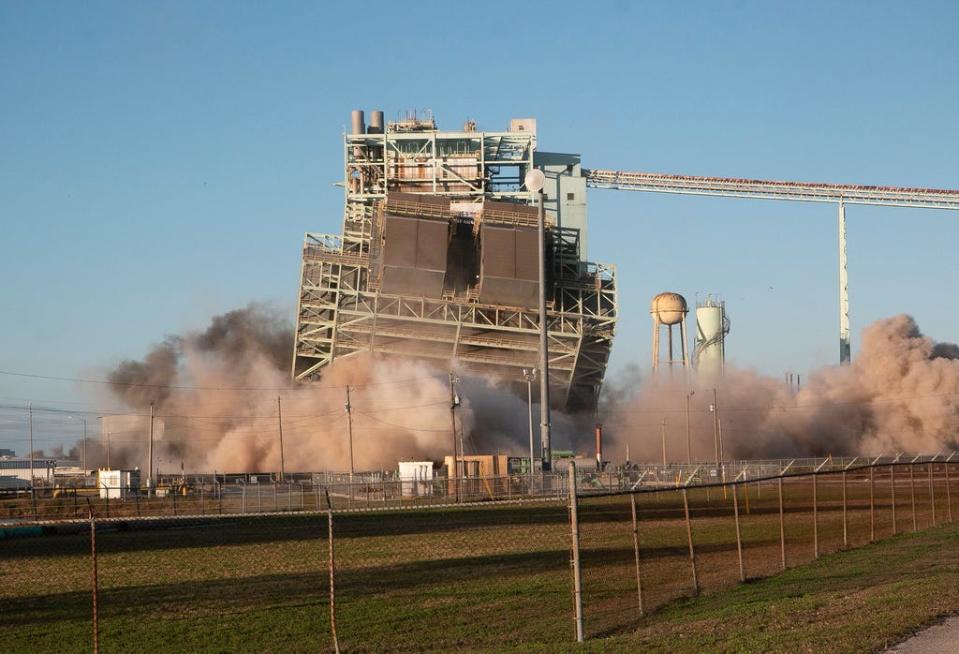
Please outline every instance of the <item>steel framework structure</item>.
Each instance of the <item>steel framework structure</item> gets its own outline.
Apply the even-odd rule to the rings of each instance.
[[[304,243],[292,373],[295,380],[315,380],[331,362],[363,352],[424,358],[492,373],[513,381],[522,381],[522,369],[537,367],[539,319],[535,308],[482,304],[475,293],[445,289],[441,298],[386,294],[380,290],[374,263],[377,245],[377,214],[393,191],[449,198],[457,220],[469,221],[481,211],[485,199],[530,204],[534,196],[522,187],[523,176],[534,164],[535,136],[534,132],[440,132],[434,128],[405,130],[403,124],[392,124],[382,133],[360,133],[344,135],[345,201],[342,235],[307,233]],[[549,368],[553,405],[573,409],[594,407],[606,369],[618,312],[614,266],[579,261],[577,233],[552,227],[548,245],[552,255],[548,333]]]
[[[916,208],[959,210],[959,190],[779,181],[678,175],[654,173],[583,169],[589,187],[624,190],[679,194],[833,203],[838,205],[839,320],[839,342],[840,364],[848,364],[851,359],[851,343],[849,311],[846,223],[845,204],[890,206]]]

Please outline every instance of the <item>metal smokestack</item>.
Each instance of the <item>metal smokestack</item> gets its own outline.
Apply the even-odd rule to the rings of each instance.
[[[600,423],[595,423],[595,446],[597,471],[602,471],[602,441],[603,425]]]
[[[353,110],[351,113],[351,134],[365,134],[364,114],[364,110]]]
[[[367,133],[374,134],[380,134],[384,132],[384,115],[383,111],[371,111],[370,122]]]

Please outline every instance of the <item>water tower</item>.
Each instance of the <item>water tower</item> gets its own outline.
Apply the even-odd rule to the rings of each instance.
[[[660,329],[665,326],[667,330],[668,356],[664,363],[671,368],[675,364],[680,364],[685,368],[689,367],[685,319],[688,312],[688,307],[685,299],[681,294],[670,292],[663,292],[653,298],[650,311],[653,321],[653,351],[652,364],[654,373],[658,370],[660,363]],[[681,359],[674,359],[673,334],[673,327],[678,324],[680,328]]]

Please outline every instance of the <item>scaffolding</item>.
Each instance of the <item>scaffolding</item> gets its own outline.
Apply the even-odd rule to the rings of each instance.
[[[483,301],[479,283],[471,278],[457,283],[447,273],[439,293],[420,292],[386,293],[381,287],[385,216],[448,222],[450,234],[471,232],[475,239],[483,225],[530,227],[534,195],[522,186],[525,173],[535,165],[536,135],[533,121],[514,121],[509,132],[479,132],[471,122],[460,132],[437,131],[431,115],[426,119],[411,116],[372,133],[357,129],[344,136],[345,202],[342,235],[307,233],[304,241],[292,377],[301,381],[316,381],[331,362],[364,352],[418,358],[498,376],[509,382],[522,380],[522,370],[537,367],[539,320],[536,306],[512,306]],[[608,362],[618,311],[614,266],[585,261],[580,249],[580,230],[559,227],[547,221],[548,352],[552,405],[563,409],[588,410],[595,406]]]

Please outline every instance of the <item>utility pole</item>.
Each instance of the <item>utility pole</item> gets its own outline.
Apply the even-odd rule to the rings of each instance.
[[[725,460],[723,445],[723,430],[722,425],[721,418],[717,418],[718,424],[718,432],[719,452],[720,460],[723,461]]]
[[[661,429],[662,447],[662,461],[664,466],[668,465],[667,464],[666,437],[666,418],[664,417],[662,421]]]
[[[695,394],[695,391],[690,391],[685,394],[685,422],[686,440],[687,460],[687,464],[691,464],[691,448],[690,425],[690,399],[693,394]]]
[[[29,449],[30,481],[31,497],[35,502],[35,492],[34,488],[35,484],[34,459],[33,426],[32,402],[28,404],[29,440]]]
[[[109,429],[106,434],[107,438],[107,469],[111,469],[111,441],[110,437],[111,435]]]
[[[460,502],[460,491],[458,479],[458,461],[456,440],[456,431],[455,410],[460,402],[455,390],[455,384],[457,380],[452,370],[449,373],[450,401],[451,429],[453,452],[453,465],[450,471],[450,477],[454,485],[456,501]]]
[[[348,384],[346,387],[346,398],[345,409],[347,414],[348,420],[349,455],[350,465],[350,482],[352,486],[354,479],[354,464],[353,443],[352,420],[350,393],[350,388]]]
[[[282,419],[281,398],[278,394],[277,399],[277,410],[278,430],[280,453],[280,480],[285,481],[285,460],[283,438]]]
[[[534,434],[532,408],[532,383],[536,378],[538,372],[534,369],[523,369],[523,375],[527,383],[528,393],[528,423],[530,460],[529,465],[529,490],[532,494],[534,486]]]
[[[717,469],[720,463],[719,426],[719,417],[718,406],[717,391],[714,387],[713,392],[713,403],[710,407],[711,412],[713,413],[714,433],[714,439],[715,457]]]
[[[150,407],[149,443],[149,449],[148,462],[149,466],[148,473],[148,494],[153,494],[154,484],[153,470],[154,448],[154,402],[151,402]]]
[[[86,452],[87,430],[87,424],[85,418],[82,419],[83,429],[83,438],[82,442],[81,455],[82,461],[81,466],[84,471],[84,477],[86,474]]]

